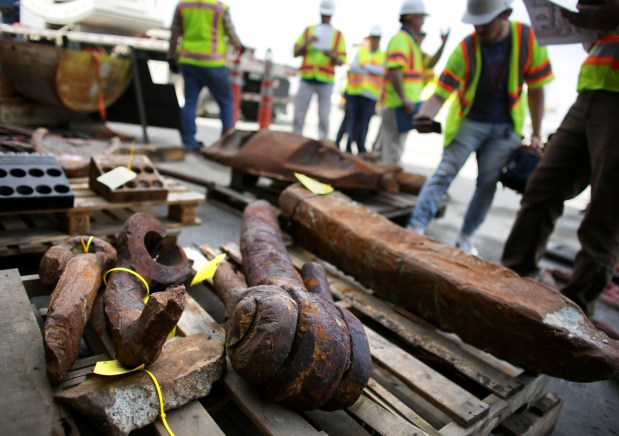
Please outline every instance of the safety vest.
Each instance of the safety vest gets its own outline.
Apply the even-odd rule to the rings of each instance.
[[[597,41],[597,42],[591,50],[580,71],[578,83],[578,91],[589,90],[602,90],[619,92],[619,34],[611,34]]]
[[[361,67],[372,66],[371,70],[366,70],[365,73],[360,74],[350,71],[347,76],[348,82],[346,89],[346,93],[350,95],[362,95],[367,96],[376,100],[380,98],[384,84],[384,75],[385,53],[379,49],[373,52],[368,47],[360,47],[358,51],[358,56],[357,61]],[[382,73],[377,75],[378,69],[382,69]]]
[[[525,80],[529,89],[539,89],[554,78],[545,47],[538,46],[532,30],[529,26],[516,22],[510,22],[512,42],[507,86],[509,98],[509,108],[515,133],[521,136],[524,122],[527,104],[522,97],[523,91],[523,84]],[[457,134],[461,121],[470,111],[475,97],[482,69],[481,49],[478,37],[473,33],[464,39],[458,46],[451,55],[437,85],[436,94],[447,100],[453,92],[457,91],[457,97],[450,106],[446,122],[445,131],[444,146],[448,146]]]
[[[183,34],[180,48],[179,63],[211,68],[226,66],[227,45],[224,38],[225,32],[223,23],[225,11],[229,8],[224,3],[214,0],[181,0],[178,6],[182,14]]]
[[[405,96],[414,103],[420,100],[423,87],[423,72],[422,53],[417,43],[409,33],[401,29],[389,42],[387,52],[386,69],[401,68],[403,75],[403,88]],[[387,108],[393,108],[402,106],[402,101],[391,83],[387,81],[383,98],[383,106]]]
[[[314,49],[311,44],[303,57],[302,64],[300,68],[300,78],[310,80],[314,79],[326,83],[333,83],[335,78],[335,65],[331,59],[320,50]],[[333,29],[332,39],[330,45],[330,50],[335,51],[338,56],[346,63],[346,47],[343,34],[339,30]],[[316,26],[312,25],[307,27],[295,43],[295,49],[303,44],[314,35]]]

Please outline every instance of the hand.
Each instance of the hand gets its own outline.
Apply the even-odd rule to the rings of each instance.
[[[443,43],[446,43],[449,37],[450,33],[450,28],[447,28],[445,31],[441,30],[441,34],[440,36]]]
[[[168,63],[170,72],[177,74],[179,73],[179,67],[178,62],[174,59],[168,59]]]
[[[239,43],[236,47],[235,45],[235,49],[239,56],[240,56],[245,52],[246,48],[243,44]]]
[[[417,114],[413,118],[413,124],[414,128],[420,133],[433,133],[435,130],[435,124],[433,120],[429,117],[422,115]]]
[[[412,117],[412,115],[415,109],[415,106],[413,102],[407,99],[403,99],[402,104],[403,102],[403,107],[406,113],[410,113]]]
[[[543,153],[543,149],[541,141],[539,135],[532,135],[530,139],[530,147],[537,152],[541,154]]]

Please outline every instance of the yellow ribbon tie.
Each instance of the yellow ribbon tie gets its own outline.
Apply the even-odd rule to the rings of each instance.
[[[141,275],[134,271],[127,268],[117,267],[109,270],[103,275],[104,284],[107,285],[107,281],[106,279],[108,274],[114,271],[122,271],[127,272],[135,276],[142,281],[146,289],[146,295],[143,301],[145,305],[146,304],[149,298],[149,292],[150,294],[149,286],[147,282]]]
[[[166,419],[166,415],[164,411],[164,403],[160,387],[154,375],[150,371],[146,369],[141,370],[147,373],[154,383],[157,393],[159,401],[160,407],[160,414],[162,422],[165,428],[170,436],[174,436],[174,434],[168,425]]]
[[[87,242],[88,243],[85,243],[83,238],[81,239],[81,243],[83,247],[85,253],[87,253],[89,252],[89,248],[94,238],[94,236],[90,236]]]

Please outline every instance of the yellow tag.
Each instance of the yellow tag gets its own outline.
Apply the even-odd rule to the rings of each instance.
[[[167,338],[169,339],[174,337],[176,333],[176,325],[168,335]]]
[[[123,167],[116,167],[116,168],[98,177],[96,180],[113,190],[134,179],[138,175],[130,169]]]
[[[103,361],[97,362],[94,371],[95,374],[107,376],[115,376],[124,374],[140,370],[144,368],[144,364],[141,365],[133,369],[129,369],[125,367],[117,360],[113,360],[109,361]]]
[[[324,184],[313,179],[305,175],[298,173],[294,173],[295,176],[299,181],[305,187],[314,194],[325,195],[333,192],[334,188],[328,184]]]
[[[226,257],[226,253],[222,253],[214,258],[200,270],[196,273],[191,282],[190,286],[193,286],[206,280],[212,278],[215,274],[216,270]]]
[[[81,239],[81,243],[83,247],[85,253],[87,253],[89,252],[89,248],[94,238],[94,236],[90,236],[86,244],[84,241],[84,239]]]

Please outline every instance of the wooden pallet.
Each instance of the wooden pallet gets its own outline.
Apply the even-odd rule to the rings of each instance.
[[[291,183],[261,177],[253,184],[238,181],[247,179],[237,174],[236,182],[233,173],[233,180],[228,188],[214,183],[209,184],[207,188],[207,200],[229,210],[238,212],[243,210],[245,206],[255,199],[264,199],[277,206],[280,193]],[[362,204],[371,210],[385,217],[398,224],[405,226],[408,222],[417,201],[417,196],[404,193],[373,192],[361,190],[341,190],[355,201]],[[439,218],[444,215],[448,200],[444,198],[435,217]]]
[[[372,378],[358,401],[349,409],[333,412],[316,411],[299,413],[282,406],[264,401],[256,390],[237,375],[231,366],[207,397],[167,414],[168,423],[176,435],[214,434],[245,435],[263,434],[280,435],[332,434],[431,435],[545,435],[553,429],[561,409],[562,400],[546,390],[547,377],[532,375],[463,343],[453,336],[439,331],[408,313],[382,301],[327,264],[330,284],[338,304],[346,306],[358,316],[365,326],[373,358]],[[0,288],[5,290],[0,296],[0,352],[5,357],[0,363],[0,378],[6,394],[0,397],[0,404],[7,413],[0,415],[0,426],[11,434],[49,433],[48,429],[60,423],[75,434],[90,434],[93,424],[51,401],[53,393],[45,377],[41,331],[51,289],[41,285],[36,275],[20,277],[17,270],[0,271]],[[186,308],[177,327],[178,334],[183,336],[201,332],[209,334],[216,340],[225,340],[223,307],[209,289],[209,282],[186,294]],[[100,298],[98,298],[83,339],[92,355],[78,359],[69,375],[57,390],[80,384],[92,372],[95,362],[109,359],[113,354],[113,345],[106,330]],[[185,249],[197,269],[216,251],[204,244],[200,249]],[[296,266],[316,257],[296,246],[289,246],[289,252]],[[240,261],[238,245],[228,244],[222,247],[232,262]],[[159,420],[140,434],[166,435]]]
[[[197,225],[202,222],[197,215],[198,205],[205,200],[205,195],[191,190],[185,185],[174,179],[166,178],[165,183],[169,192],[166,200],[130,202],[110,202],[97,194],[88,187],[88,178],[75,178],[69,180],[75,196],[74,208],[25,211],[0,211],[0,256],[6,256],[29,253],[40,253],[45,251],[52,245],[66,239],[68,235],[94,235],[100,237],[112,237],[116,235],[128,217],[138,211],[145,211],[156,214],[168,229],[174,231],[189,225]],[[160,208],[165,208],[166,212],[161,214]]]

